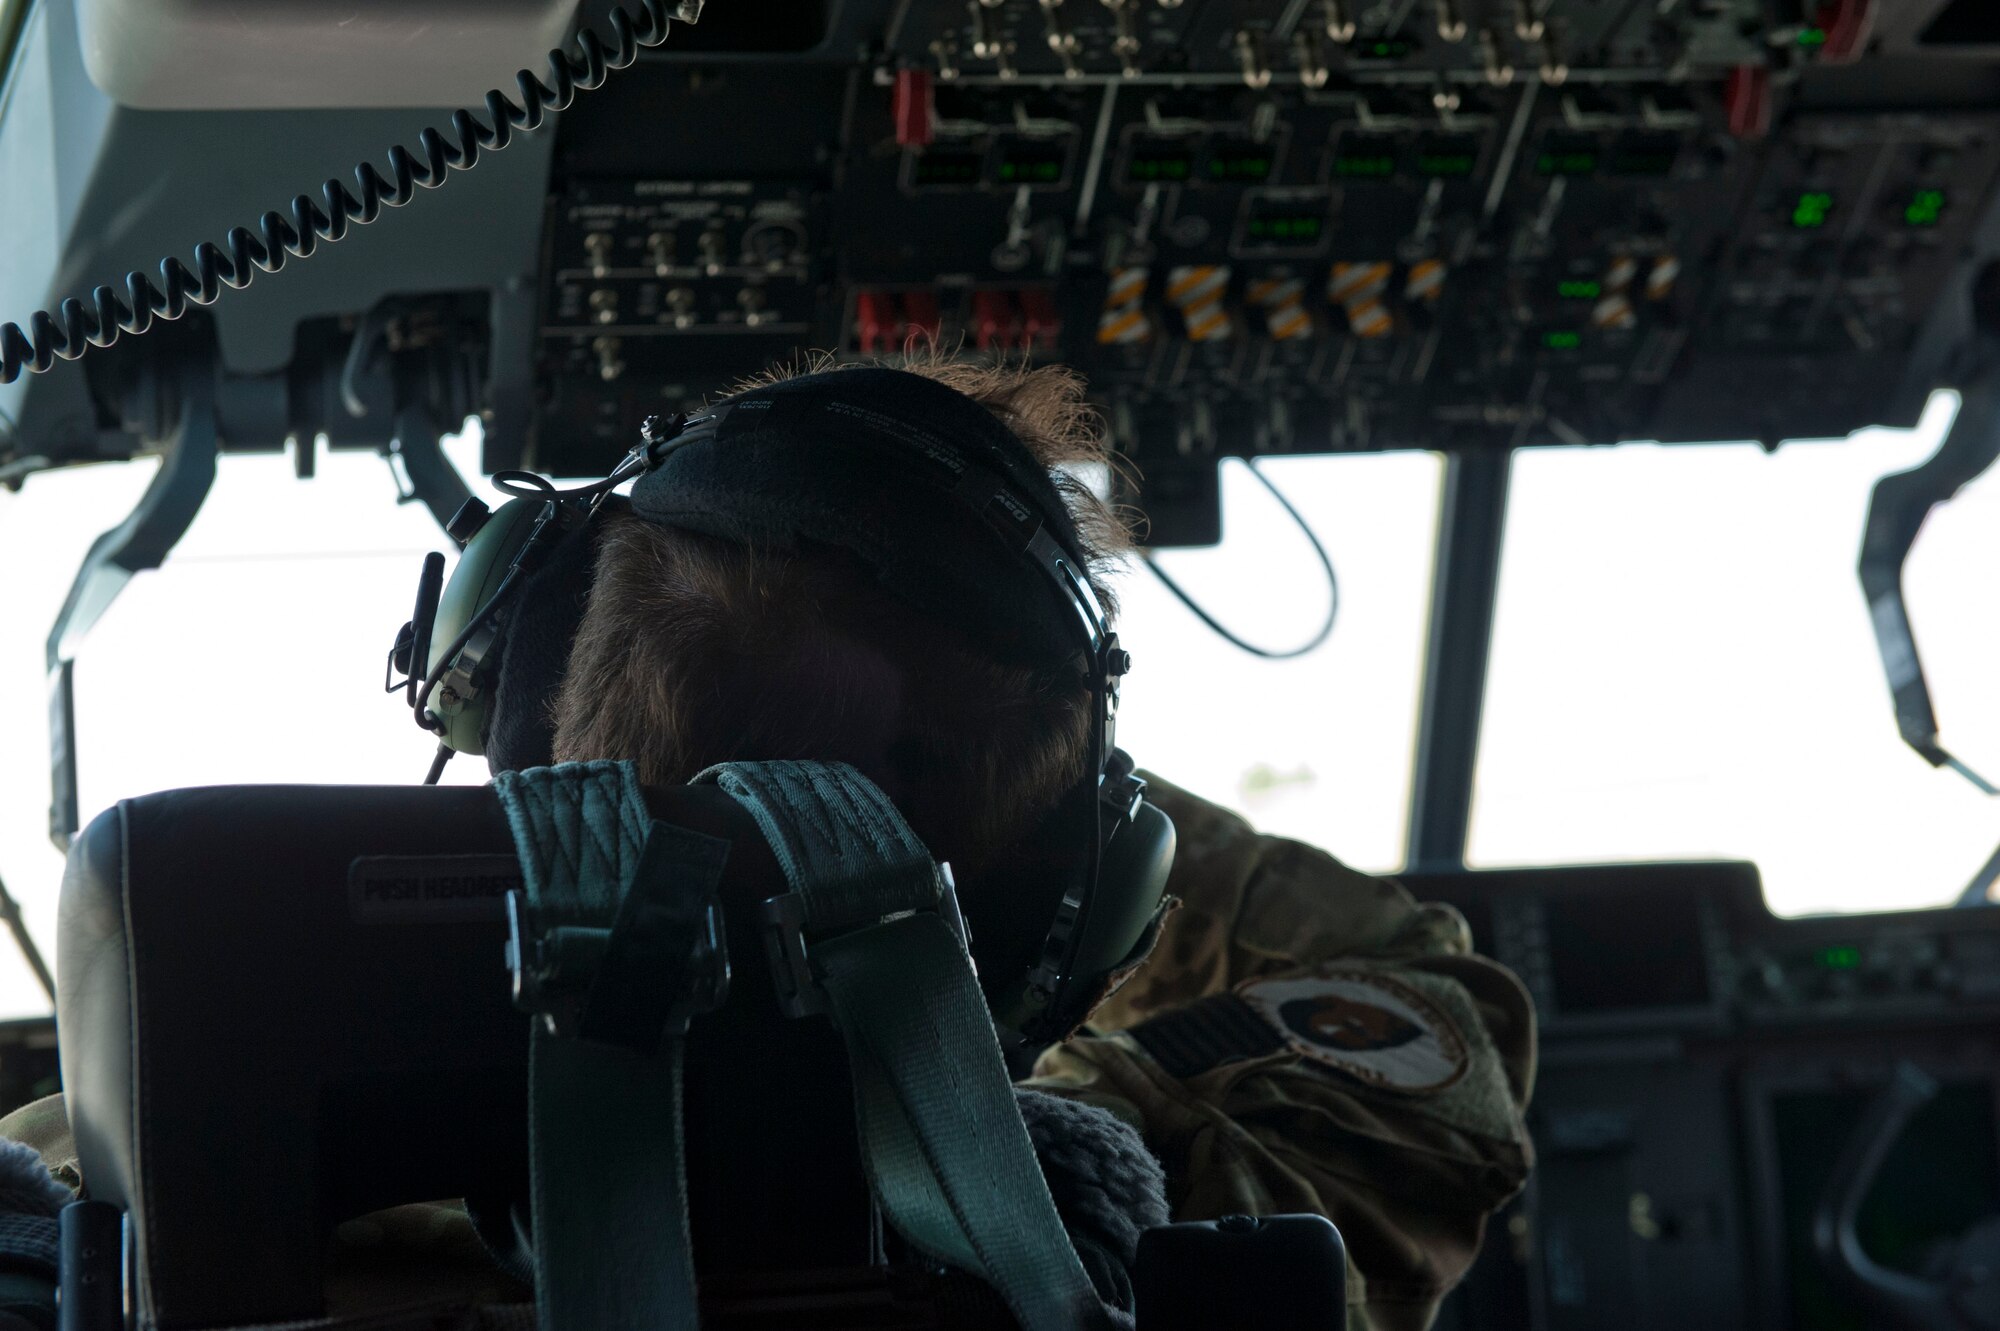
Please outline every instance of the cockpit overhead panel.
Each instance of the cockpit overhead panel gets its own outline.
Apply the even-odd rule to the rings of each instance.
[[[1124,448],[1161,471],[1221,454],[1838,435],[1872,423],[1911,423],[1928,390],[1972,375],[1977,280],[2000,248],[1992,207],[2000,150],[2000,21],[1975,0],[1644,0],[975,1],[933,4],[812,0],[760,24],[719,7],[562,114],[551,146],[495,166],[487,187],[453,186],[368,236],[374,279],[335,284],[288,276],[206,311],[226,446],[270,446],[301,431],[367,446],[371,432],[324,408],[363,318],[391,294],[408,321],[444,301],[457,321],[472,302],[473,378],[441,406],[485,413],[491,463],[596,474],[646,413],[691,402],[790,352],[891,355],[919,343],[1070,362],[1086,373]],[[1,283],[15,316],[108,279],[148,254],[215,238],[324,174],[318,158],[364,156],[383,133],[382,112],[287,110],[315,160],[248,147],[251,111],[119,108],[89,84],[68,0],[45,0],[28,22],[12,77],[95,99],[95,129],[28,125],[17,103],[0,136],[49,161],[95,160],[81,191],[54,191],[56,263]],[[0,465],[129,453],[144,430],[124,408],[153,353],[135,343],[0,395]],[[30,189],[0,206],[11,215],[45,238],[50,199]],[[167,161],[175,188],[133,192]]]

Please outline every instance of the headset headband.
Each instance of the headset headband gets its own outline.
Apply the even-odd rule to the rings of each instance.
[[[1015,664],[1052,665],[1080,651],[1095,666],[1110,637],[1067,504],[1047,473],[991,411],[956,390],[911,372],[870,368],[827,372],[752,391],[681,422],[677,431],[657,433],[643,448],[648,469],[632,490],[633,509],[646,520],[757,547],[796,548],[803,543],[843,549],[872,570],[886,589],[928,614],[960,627]],[[943,503],[912,503],[912,487],[934,492]],[[1020,576],[1023,561],[1040,572],[1034,579]],[[1051,617],[1048,594],[1057,596],[1058,614]]]

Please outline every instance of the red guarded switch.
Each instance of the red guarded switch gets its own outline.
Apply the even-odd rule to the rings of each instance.
[[[981,349],[1011,349],[1018,344],[1020,327],[1017,313],[1010,295],[1003,291],[987,290],[975,292],[972,298],[972,320],[975,346]]]
[[[928,71],[905,67],[895,73],[892,92],[892,112],[896,141],[904,149],[921,149],[930,146],[934,135],[934,94],[933,75]]]
[[[1724,99],[1729,130],[1737,139],[1751,140],[1763,138],[1770,128],[1772,111],[1772,89],[1770,69],[1765,66],[1741,65],[1731,69],[1724,84]]]
[[[856,303],[856,336],[859,350],[865,354],[890,349],[894,344],[897,315],[893,296],[886,293],[865,291],[858,295]]]
[[[903,327],[900,347],[906,354],[917,347],[934,346],[938,339],[941,325],[939,305],[935,294],[927,290],[912,290],[903,296]]]
[[[1817,52],[1820,63],[1846,64],[1854,62],[1862,55],[1873,32],[1877,6],[1874,0],[1833,0],[1821,7],[1820,24],[1825,37]]]
[[[1022,348],[1028,350],[1053,350],[1061,333],[1061,318],[1051,292],[1044,288],[1029,288],[1022,291],[1019,296],[1022,313]]]

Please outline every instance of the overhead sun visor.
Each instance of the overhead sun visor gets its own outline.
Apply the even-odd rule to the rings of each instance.
[[[142,110],[208,110],[477,106],[492,87],[512,88],[514,70],[543,68],[548,52],[563,43],[578,0],[264,0],[77,0],[78,23],[88,74],[113,101]]]

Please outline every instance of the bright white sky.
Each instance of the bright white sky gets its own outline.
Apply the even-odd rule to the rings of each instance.
[[[2000,841],[2000,806],[1900,745],[1852,569],[1869,484],[1934,449],[1953,407],[1941,396],[1920,428],[1763,453],[1752,446],[1547,450],[1518,459],[1471,848],[1479,865],[1736,855],[1760,862],[1774,909],[1787,913],[1931,905],[1950,900]],[[395,507],[387,467],[373,455],[333,455],[303,484],[281,456],[226,458],[214,495],[164,570],[136,579],[87,643],[78,670],[82,802],[90,814],[123,797],[176,786],[245,781],[416,782],[432,746],[379,687],[385,649],[408,612],[421,555],[446,543],[421,507]],[[1140,570],[1123,579],[1123,636],[1136,655],[1119,737],[1146,767],[1249,814],[1263,828],[1317,842],[1364,869],[1394,870],[1402,858],[1441,463],[1431,454],[1272,459],[1266,470],[1319,529],[1341,576],[1341,620],[1328,644],[1296,663],[1260,662],[1216,639]],[[0,495],[0,737],[0,875],[21,899],[51,961],[61,860],[44,835],[47,788],[43,639],[90,540],[131,508],[152,470],[144,462],[35,477],[20,496]],[[2000,560],[2000,481],[1987,480],[1934,517],[1910,564],[1912,606],[1950,746],[2000,776],[2000,625],[1990,611]],[[1317,624],[1325,594],[1303,540],[1238,464],[1225,468],[1226,543],[1165,557],[1178,579],[1242,634],[1276,646],[1299,640]],[[47,1010],[31,978],[0,939],[0,1016]],[[446,780],[482,781],[480,762],[458,759]],[[478,446],[464,439],[449,449],[469,475]]]

